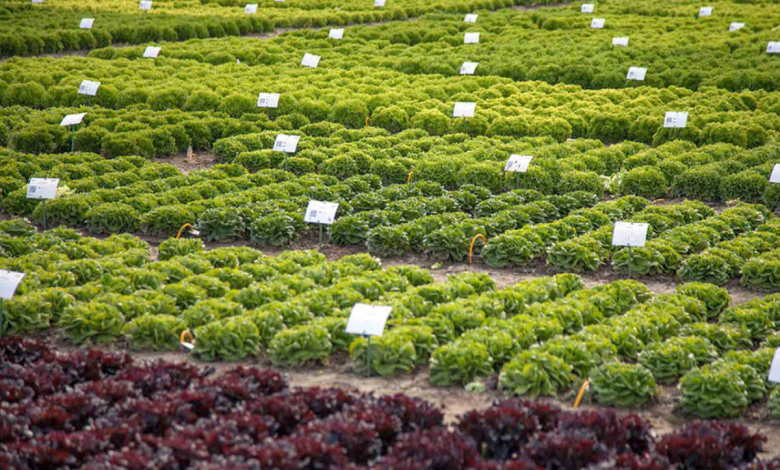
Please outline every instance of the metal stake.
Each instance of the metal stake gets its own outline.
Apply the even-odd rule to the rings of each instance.
[[[46,199],[42,200],[42,207],[43,225],[43,229],[46,230],[47,230],[46,208]]]
[[[323,224],[319,224],[319,247],[320,251],[322,250],[323,240]]]
[[[75,126],[70,126],[71,130],[71,153],[75,152],[74,151],[74,130]]]
[[[631,278],[632,273],[631,269],[631,265],[632,255],[631,246],[628,246],[628,278]]]
[[[4,321],[3,310],[3,298],[0,298],[0,337],[4,336],[3,335],[3,330],[4,324],[3,326]]]
[[[367,373],[367,377],[371,376],[370,355],[371,339],[371,335],[367,335],[367,356],[366,363]]]

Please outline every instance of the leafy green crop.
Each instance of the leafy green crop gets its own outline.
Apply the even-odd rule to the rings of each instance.
[[[383,336],[372,338],[370,348],[366,338],[359,338],[350,343],[349,350],[355,372],[365,374],[367,365],[371,369],[371,373],[383,376],[391,375],[400,372],[411,373],[417,361],[416,351],[413,343],[407,335],[389,333]]]
[[[120,334],[125,321],[124,317],[114,306],[96,302],[90,302],[84,304],[76,305],[63,312],[59,323],[63,328],[67,337],[78,344],[91,343],[101,343],[114,341]]]
[[[269,347],[270,358],[275,365],[294,365],[317,361],[327,364],[328,358],[332,350],[332,344],[327,330],[323,326],[309,325],[304,325],[280,331],[271,341]]]
[[[440,347],[434,351],[431,357],[431,365],[430,369],[431,383],[437,386],[465,385],[477,379],[490,377],[493,373],[493,362],[488,349],[485,345],[471,341],[456,341]]]
[[[122,330],[122,334],[128,338],[133,347],[140,348],[151,348],[155,350],[164,350],[173,351],[179,348],[180,335],[187,327],[181,319],[171,315],[141,315],[123,326]]]
[[[600,366],[591,374],[591,382],[599,402],[604,405],[626,407],[636,407],[645,405],[659,393],[652,373],[642,365],[636,364],[628,364],[617,362],[611,362]]]
[[[511,394],[516,395],[536,397],[541,395],[546,396],[554,396],[572,385],[572,368],[562,360],[548,353],[534,350],[529,350],[521,353],[503,367],[499,376],[499,388]]]
[[[239,360],[249,356],[257,355],[260,351],[261,338],[258,329],[250,319],[240,316],[213,322],[195,329],[194,333],[195,339],[195,346],[194,353],[203,360],[210,361],[221,359],[232,361]]]

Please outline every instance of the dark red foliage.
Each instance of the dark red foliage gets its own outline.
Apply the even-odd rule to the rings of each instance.
[[[604,470],[668,470],[673,468],[666,458],[654,453],[652,454],[621,454],[616,456],[612,465],[606,466]]]
[[[265,369],[247,368],[239,366],[228,371],[218,378],[212,381],[215,386],[220,387],[220,384],[227,382],[229,383],[233,382],[240,383],[249,390],[253,397],[257,397],[257,395],[271,395],[286,390],[289,385],[287,380],[282,374],[275,370]]]
[[[558,426],[558,418],[563,412],[559,407],[540,400],[507,399],[500,402],[503,406],[508,406],[521,407],[529,410],[536,416],[542,431],[547,432],[556,430]]]
[[[526,408],[518,406],[507,406],[502,402],[497,402],[491,407],[484,410],[473,410],[460,417],[457,428],[474,439],[483,457],[491,459],[507,460],[521,448],[530,438],[540,430],[539,422],[534,414]]]
[[[526,458],[522,457],[516,460],[508,460],[504,461],[498,460],[480,460],[469,470],[543,470],[534,462]]]
[[[140,427],[143,434],[150,434],[162,436],[174,422],[174,415],[177,404],[162,400],[156,400],[141,399],[137,400],[129,400],[124,403],[118,411],[118,417],[122,420],[134,423]],[[118,424],[119,420],[112,423]]]
[[[361,404],[351,407],[341,415],[345,421],[360,423],[365,423],[375,430],[382,444],[382,452],[386,453],[392,445],[396,442],[402,431],[402,423],[400,418],[383,411],[378,410],[362,402]]]
[[[600,462],[608,458],[610,454],[606,446],[598,441],[594,434],[583,431],[569,431],[554,433],[540,433],[524,447],[522,454],[530,458],[540,466],[548,470],[574,470],[584,468],[589,465]]]
[[[657,452],[668,458],[672,463],[680,468],[694,470],[715,470],[731,468],[751,462],[762,449],[766,438],[758,434],[753,434],[745,427],[740,425],[714,422],[696,422],[687,425],[677,432],[663,436],[655,446]]]
[[[99,380],[115,375],[121,369],[126,368],[132,364],[132,358],[127,354],[103,352],[98,350],[90,349],[85,351],[81,350],[66,354],[48,353],[44,355],[44,360],[47,362],[55,363],[61,366],[65,373],[72,377],[74,383],[79,382]]]
[[[649,451],[654,443],[654,439],[651,430],[651,426],[649,422],[635,414],[630,414],[620,417],[620,423],[628,433],[628,439],[627,443],[631,452],[641,455]]]
[[[370,425],[361,421],[346,420],[339,416],[335,416],[323,421],[315,421],[300,429],[292,436],[307,435],[320,437],[325,443],[340,446],[346,451],[346,455],[350,462],[365,465],[380,455],[382,448],[382,442],[379,438],[378,432]]]
[[[214,418],[225,425],[235,425],[240,432],[247,435],[255,442],[261,442],[270,436],[278,434],[278,424],[272,417],[241,412],[235,413]]]
[[[385,465],[390,462],[408,462],[423,463],[428,470],[453,470],[466,469],[475,465],[479,458],[477,448],[472,439],[460,433],[453,433],[442,427],[430,430],[418,431],[402,435],[390,451],[386,459]]]
[[[293,390],[292,395],[301,398],[318,418],[323,418],[343,410],[345,406],[352,404],[364,398],[359,392],[332,388],[330,389],[325,389],[318,387],[312,387],[308,388],[297,388]]]
[[[86,394],[92,395],[101,398],[109,403],[113,405],[128,399],[136,398],[140,398],[140,393],[135,387],[133,383],[126,381],[109,380],[89,382],[80,386],[79,389]]]
[[[764,462],[757,460],[751,463],[738,468],[741,470],[780,470],[780,458],[776,458],[768,462]]]
[[[629,432],[623,425],[614,410],[610,409],[603,409],[599,410],[589,410],[560,414],[559,419],[558,431],[563,433],[580,430],[592,433],[599,442],[607,446],[608,449],[618,452],[625,452],[628,448]]]
[[[203,443],[208,450],[209,454],[225,454],[228,449],[238,446],[251,445],[258,443],[253,437],[242,432],[234,421],[223,421],[219,419],[210,420],[204,419],[199,421],[194,425],[186,426],[180,429],[170,430],[165,436],[169,438],[182,438],[188,441],[197,441]]]
[[[116,375],[115,380],[132,382],[141,392],[145,397],[151,397],[158,392],[167,392],[186,389],[193,385],[200,385],[204,379],[205,373],[194,366],[182,363],[176,364],[159,361],[142,367],[127,367]]]
[[[381,397],[377,402],[378,408],[396,416],[400,417],[403,427],[403,432],[432,429],[442,425],[443,421],[443,414],[440,409],[418,398],[414,398],[399,394]]]
[[[18,407],[0,408],[0,444],[14,441],[24,438],[29,435],[29,420],[26,415],[26,408]]]
[[[34,392],[31,387],[26,386],[23,380],[17,379],[0,379],[0,402],[15,403],[26,401],[34,396]]]
[[[316,417],[301,397],[292,395],[286,392],[271,396],[263,397],[258,400],[248,403],[246,407],[247,411],[272,417],[278,425],[277,436],[287,436],[294,432],[297,426],[302,425],[314,420]]]
[[[252,460],[257,461],[262,469],[287,469],[291,465],[297,462],[298,457],[295,449],[291,443],[280,441],[269,440],[260,445],[250,446],[238,446],[231,449],[228,455],[242,458],[248,461]]]
[[[22,366],[21,365],[7,364],[0,368],[0,379],[9,380],[20,380],[34,392],[34,397],[38,397],[48,395],[62,391],[68,386],[76,382],[79,378],[68,375],[58,364],[42,363]]]
[[[295,435],[285,438],[284,441],[292,445],[296,451],[298,462],[297,464],[289,463],[286,468],[293,469],[318,470],[331,469],[336,470],[340,469],[348,463],[345,450],[341,447],[337,445],[327,443],[323,437],[315,434],[316,435]]]
[[[17,336],[8,336],[10,337],[0,338],[0,363],[25,365],[34,363],[43,359],[44,355],[50,352],[50,348],[42,341],[30,339],[24,339]]]
[[[150,468],[165,468],[160,465],[160,460],[155,458],[154,454],[148,449],[123,449],[122,451],[101,455],[88,464],[80,468],[80,470],[146,470]]]

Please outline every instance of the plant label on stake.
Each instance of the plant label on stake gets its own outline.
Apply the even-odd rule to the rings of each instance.
[[[643,223],[618,222],[614,224],[612,243],[613,246],[619,246],[628,247],[628,277],[631,278],[631,260],[632,256],[631,247],[644,247],[646,243],[647,235],[649,224]]]
[[[147,46],[143,54],[144,59],[145,58],[157,58],[161,50],[161,47]]]
[[[737,31],[741,29],[745,26],[745,23],[743,23],[731,22],[729,28],[729,32]]]
[[[612,44],[614,46],[618,46],[627,47],[629,42],[629,37],[613,37]]]
[[[72,126],[80,124],[87,113],[76,114],[66,115],[61,122],[60,126]]]
[[[478,32],[468,32],[464,34],[464,44],[478,44],[479,42],[480,37],[480,33]]]
[[[83,80],[80,85],[78,90],[78,94],[90,96],[96,96],[97,93],[100,86],[100,82],[93,81],[87,80]]]
[[[332,39],[341,40],[343,39],[344,32],[344,28],[339,28],[341,29],[330,29],[328,38]]]
[[[712,15],[713,7],[701,7],[699,11],[699,17],[708,17]]]
[[[93,26],[94,20],[94,18],[83,18],[80,23],[79,29],[84,29],[91,30]]]
[[[13,297],[16,290],[19,284],[25,276],[25,273],[16,272],[12,271],[0,270],[0,299],[9,300]]]
[[[56,195],[59,179],[55,178],[50,179],[44,178],[31,178],[26,197],[28,199],[39,199],[37,200],[55,199]]]
[[[664,120],[664,128],[685,128],[687,125],[688,112],[666,112]]]
[[[288,153],[295,153],[297,148],[298,143],[301,136],[295,135],[277,134],[274,145],[272,150]]]
[[[471,23],[473,24],[477,22],[478,16],[477,14],[466,14],[464,18],[464,22],[467,23]]]
[[[518,155],[514,154],[510,156],[505,165],[504,171],[507,172],[526,173],[533,157],[534,156]]]
[[[312,68],[317,68],[321,57],[313,54],[305,53],[301,63],[302,66]]]
[[[323,238],[323,229],[324,225],[331,225],[335,219],[335,216],[339,206],[339,203],[326,202],[310,200],[304,215],[304,222],[319,225],[319,243],[320,249],[322,248]]]
[[[147,10],[147,11],[151,10],[152,6],[152,1],[150,0],[142,0],[139,5],[139,8],[142,10]]]
[[[374,7],[381,8],[379,7],[384,7],[386,2],[385,0],[374,0]]]
[[[245,7],[244,13],[247,14],[256,14],[257,12],[258,4],[247,4]]]
[[[640,81],[644,81],[647,72],[647,68],[641,67],[630,67],[627,74],[626,79],[629,80]]]
[[[352,308],[345,331],[348,333],[364,336],[367,340],[366,361],[366,372],[369,377],[371,374],[371,364],[370,357],[372,336],[382,336],[388,319],[392,309],[390,306],[376,306],[367,304],[357,303]]]
[[[768,42],[766,52],[770,54],[776,54],[780,53],[780,42]]]
[[[464,62],[460,70],[460,75],[473,75],[479,63],[475,62]]]
[[[780,348],[777,348],[773,357],[773,358],[768,375],[768,381],[775,383],[780,383]]]
[[[581,5],[581,13],[593,13],[594,11],[595,5],[591,3],[586,3]]]
[[[779,164],[775,164],[771,173],[769,181],[771,183],[780,183],[780,162]]]
[[[32,0],[31,3],[34,4],[42,4],[44,3],[43,0]]]
[[[469,118],[474,117],[475,112],[476,104],[475,102],[456,102],[453,111],[453,117],[456,118],[461,117],[465,118]]]
[[[593,18],[590,27],[593,29],[603,29],[605,24],[605,19],[603,18]]]
[[[257,103],[257,107],[262,108],[278,108],[278,104],[280,96],[280,93],[259,93]],[[274,149],[276,149],[276,145],[275,143]],[[297,147],[297,140],[296,145]]]

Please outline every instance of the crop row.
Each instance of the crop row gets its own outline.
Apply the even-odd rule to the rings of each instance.
[[[450,277],[446,283],[434,283],[429,272],[408,265],[382,270],[379,261],[367,255],[350,256],[328,263],[319,253],[288,251],[277,257],[265,257],[250,248],[222,248],[203,252],[200,239],[170,239],[159,246],[159,261],[151,261],[144,243],[125,234],[102,240],[83,238],[65,228],[37,234],[21,220],[0,223],[0,229],[17,236],[2,237],[3,245],[17,248],[19,255],[4,259],[3,268],[27,272],[16,297],[5,303],[4,331],[18,333],[58,326],[66,338],[78,344],[112,341],[124,335],[134,348],[178,349],[180,333],[188,328],[195,335],[195,354],[206,360],[236,360],[265,352],[274,364],[287,366],[326,361],[336,351],[349,351],[356,372],[388,375],[411,371],[429,362],[433,385],[464,385],[499,374],[498,388],[520,395],[557,395],[591,377],[595,395],[602,403],[633,407],[655,399],[656,381],[673,382],[683,375],[681,409],[698,417],[736,416],[750,403],[766,396],[768,385],[764,379],[776,344],[780,313],[777,294],[732,307],[727,292],[710,284],[692,283],[679,286],[678,294],[653,295],[641,282],[620,281],[587,290],[578,276],[569,274],[523,282],[499,291],[488,275],[467,273]],[[359,301],[393,306],[388,332],[369,343],[345,332],[349,309]],[[716,407],[709,403],[718,398],[727,371],[740,373],[745,387],[732,387],[733,398]]]
[[[599,464],[619,468],[673,468],[682,464],[691,469],[776,468],[778,461],[762,462],[758,457],[767,438],[740,425],[715,422],[691,424],[657,438],[648,422],[636,415],[619,415],[611,410],[565,411],[549,403],[504,399],[485,409],[469,411],[445,427],[443,413],[430,403],[398,394],[378,397],[342,389],[292,388],[277,371],[235,367],[214,378],[192,366],[162,362],[137,364],[129,356],[89,350],[65,354],[52,351],[42,342],[13,338],[0,340],[0,390],[4,399],[0,407],[0,465],[23,470],[70,467],[88,470],[109,468],[124,469],[142,468],[152,462],[158,467],[206,469],[231,467],[240,470],[271,467],[286,470],[307,468],[360,470],[365,468],[467,470],[562,468],[579,469]]]

